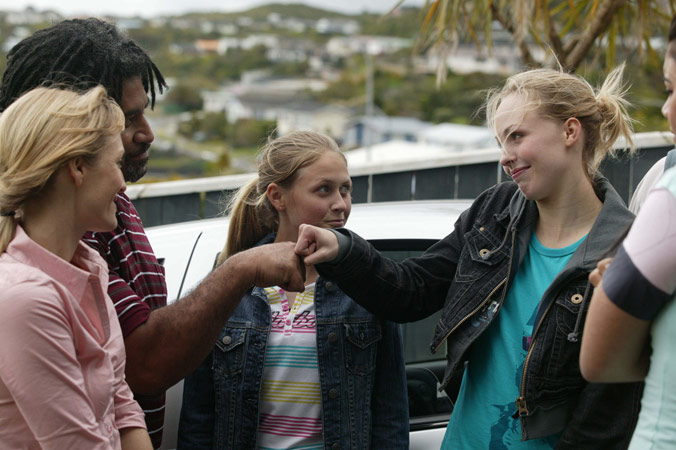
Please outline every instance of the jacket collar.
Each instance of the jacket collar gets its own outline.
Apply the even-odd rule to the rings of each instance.
[[[603,204],[601,210],[592,227],[587,237],[573,255],[567,267],[574,266],[586,270],[590,270],[594,268],[599,260],[603,258],[616,242],[620,235],[631,225],[634,215],[630,212],[617,192],[605,177],[599,177],[594,180],[596,190]],[[516,226],[520,231],[518,248],[525,250],[522,244],[527,244],[530,240],[533,228],[538,216],[538,210],[535,202],[526,199],[524,195],[517,189],[510,201],[507,209],[495,217],[498,221],[503,222],[512,221],[512,227]],[[511,232],[508,228],[507,233]]]

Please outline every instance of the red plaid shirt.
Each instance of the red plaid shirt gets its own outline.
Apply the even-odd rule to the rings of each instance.
[[[113,302],[124,338],[139,326],[147,321],[151,310],[166,305],[167,299],[167,292],[164,269],[158,262],[147,238],[140,218],[130,199],[125,194],[118,194],[116,198],[118,227],[112,232],[87,232],[83,240],[101,254],[108,263],[109,271],[108,294]],[[148,397],[135,394],[135,398],[143,409],[148,429],[154,448],[159,448],[161,443],[165,406],[165,396]]]

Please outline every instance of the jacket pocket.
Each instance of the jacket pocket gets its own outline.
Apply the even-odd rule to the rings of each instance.
[[[580,341],[572,342],[568,339],[570,333],[574,331],[577,318],[581,311],[582,301],[585,289],[586,282],[580,282],[563,289],[557,297],[549,320],[554,322],[547,329],[551,346],[550,360],[548,366],[548,376],[553,377],[559,377],[563,379],[577,379],[581,377],[579,366]],[[585,321],[581,321],[579,331],[581,332]]]
[[[228,377],[236,375],[242,371],[245,355],[245,345],[248,328],[225,327],[216,343],[213,353],[213,365],[212,370],[216,373],[223,376]]]
[[[563,290],[557,297],[555,306],[557,330],[566,336],[574,330],[578,315],[580,314],[580,309],[582,304],[586,285],[586,281],[584,284],[577,284],[568,288]],[[582,321],[580,327],[585,323]]]
[[[382,338],[382,331],[379,323],[375,322],[365,322],[361,323],[344,323],[346,340],[347,340],[345,349],[346,359],[346,365],[349,371],[357,375],[364,375],[369,374],[374,371],[376,359],[377,344]]]
[[[465,244],[461,252],[455,276],[455,279],[460,282],[469,282],[476,281],[495,268],[495,266],[501,264],[507,256],[507,252],[503,249],[497,252],[493,252],[501,245],[488,238],[486,234],[479,231],[470,231],[465,236]]]

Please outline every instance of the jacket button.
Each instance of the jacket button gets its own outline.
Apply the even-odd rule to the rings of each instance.
[[[479,231],[482,232],[486,229],[482,226],[482,227],[479,228]]]
[[[330,292],[335,290],[335,285],[333,282],[328,281],[325,285],[326,290]]]
[[[232,340],[231,336],[224,336],[221,341],[225,345],[229,345],[232,341]]]
[[[334,399],[338,397],[338,391],[335,389],[330,389],[328,393],[329,397],[329,398]]]
[[[337,334],[332,332],[328,334],[328,340],[331,342],[335,342],[337,339]]]
[[[582,302],[583,298],[584,297],[580,294],[574,294],[571,298],[571,302],[574,304],[579,304]]]
[[[332,450],[340,450],[341,448],[340,444],[336,443],[334,443],[331,447]]]
[[[484,248],[480,250],[479,251],[480,258],[481,257],[485,259],[490,252],[488,249]]]

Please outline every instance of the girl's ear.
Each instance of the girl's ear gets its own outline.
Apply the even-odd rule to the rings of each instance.
[[[582,127],[580,121],[575,117],[567,119],[564,124],[565,141],[567,146],[572,146],[581,139],[582,131]]]
[[[83,159],[78,157],[73,159],[69,160],[66,166],[70,177],[76,187],[80,187],[84,181],[85,169],[86,171],[85,163]]]
[[[275,209],[279,212],[285,210],[285,193],[281,187],[275,183],[270,183],[266,190],[266,195],[268,200]]]

